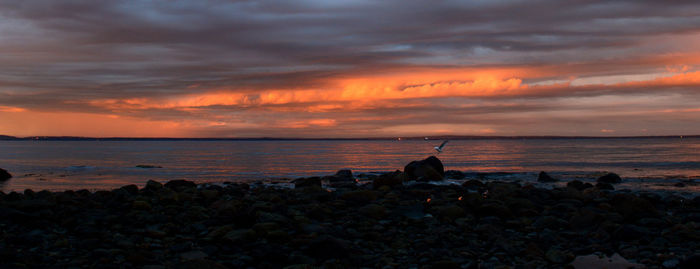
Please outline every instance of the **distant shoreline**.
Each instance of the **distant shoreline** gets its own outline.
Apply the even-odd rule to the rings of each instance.
[[[182,138],[160,137],[88,137],[66,136],[40,136],[20,137],[0,135],[0,141],[98,141],[348,141],[387,140],[425,140],[424,136],[416,137],[376,137],[354,138],[304,138],[282,137],[264,137],[220,138]],[[668,135],[664,136],[614,136],[610,137],[606,136],[428,136],[429,140],[514,140],[537,139],[647,139],[680,138],[700,138],[700,135]]]

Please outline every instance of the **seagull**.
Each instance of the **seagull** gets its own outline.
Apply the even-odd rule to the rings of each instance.
[[[444,147],[448,142],[448,140],[443,141],[440,145],[441,146],[437,146],[433,148],[438,152],[439,155],[441,153]]]

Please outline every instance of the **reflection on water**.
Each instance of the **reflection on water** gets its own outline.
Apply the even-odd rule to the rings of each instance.
[[[436,153],[432,148],[442,142],[437,140],[369,141],[323,141],[0,141],[0,166],[14,174],[14,178],[0,186],[3,191],[31,189],[104,189],[130,184],[143,185],[146,180],[190,179],[200,182],[247,181],[331,174],[339,169],[348,168],[356,172],[389,171],[400,169],[411,160],[421,159]],[[668,177],[679,178],[700,178],[700,139],[655,138],[651,139],[598,139],[452,140],[440,155],[447,169],[471,172],[529,172],[550,171],[565,178],[590,178],[592,173],[603,171],[614,171],[626,178],[661,179]],[[156,165],[164,168],[140,168],[136,165]]]

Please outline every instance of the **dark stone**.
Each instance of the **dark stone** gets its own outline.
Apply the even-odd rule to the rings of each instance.
[[[614,189],[613,185],[608,183],[599,182],[594,186],[597,188],[603,190],[614,190]]]
[[[151,191],[155,191],[159,190],[163,188],[163,184],[153,180],[148,180],[146,184],[145,189]]]
[[[373,188],[376,189],[383,186],[388,186],[390,187],[398,185],[402,185],[403,182],[405,177],[404,173],[398,170],[394,171],[396,172],[382,174],[374,179],[372,183],[373,183]]]
[[[613,233],[613,237],[620,240],[627,241],[637,240],[640,239],[646,235],[650,233],[648,230],[642,227],[634,225],[624,225],[620,227]]]
[[[405,166],[404,171],[407,180],[428,181],[439,181],[443,180],[445,175],[443,163],[435,156],[431,156],[421,161],[413,161]]]
[[[567,183],[567,187],[570,188],[572,188],[580,191],[584,190],[588,188],[592,188],[593,186],[592,184],[588,183],[584,183],[578,180],[574,180],[572,181]]]
[[[681,187],[686,187],[686,185],[684,183],[680,182],[676,183],[673,185],[676,187],[683,188]]]
[[[462,186],[468,189],[478,189],[483,188],[486,186],[482,181],[474,179],[468,181],[463,183]]]
[[[538,176],[537,182],[556,182],[559,180],[550,176],[550,175],[543,171],[541,171]]]
[[[354,178],[351,170],[347,169],[342,169],[344,170],[339,170],[335,175],[335,176],[338,180],[345,181],[354,181]]]
[[[609,173],[607,174],[602,176],[597,179],[597,182],[602,183],[607,183],[612,184],[621,183],[622,180],[620,176],[614,173]]]
[[[196,188],[196,184],[194,182],[185,180],[172,180],[163,185],[167,188],[174,189],[174,190],[190,188]]]
[[[317,238],[310,243],[306,253],[310,256],[321,259],[340,258],[347,257],[349,250],[348,243],[342,240],[326,235],[322,235]]]
[[[134,167],[147,169],[156,168],[162,168],[162,166],[150,165],[137,165]]]
[[[127,185],[120,188],[121,189],[132,195],[137,194],[138,192],[138,187],[136,185],[130,184],[132,185]]]
[[[12,175],[7,171],[1,168],[0,169],[0,181],[4,181],[9,179],[12,178]]]
[[[695,254],[686,258],[682,261],[680,262],[679,267],[679,268],[684,269],[689,269],[700,268],[700,254]]]
[[[294,180],[293,182],[295,186],[295,188],[316,187],[321,187],[321,178],[319,177],[311,177],[307,178],[299,178]]]

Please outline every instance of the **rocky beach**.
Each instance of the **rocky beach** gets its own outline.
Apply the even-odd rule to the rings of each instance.
[[[57,192],[27,190],[23,192],[0,193],[0,268],[317,268],[533,268],[697,268],[700,261],[700,197],[691,198],[647,192],[632,192],[611,188],[609,183],[591,184],[576,181],[549,190],[515,182],[470,180],[461,185],[443,185],[426,182],[456,171],[442,171],[431,158],[405,166],[405,170],[370,177],[371,183],[359,184],[350,170],[342,170],[333,176],[294,179],[294,189],[262,184],[198,184],[183,180],[175,180],[162,184],[151,180],[144,186],[129,185],[109,191],[90,191],[84,190]]]

